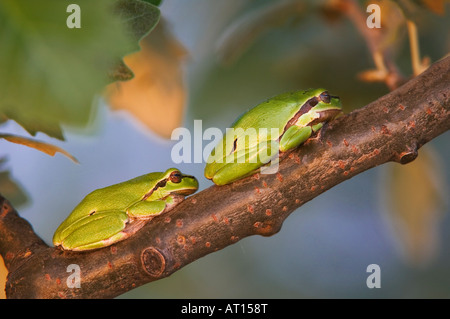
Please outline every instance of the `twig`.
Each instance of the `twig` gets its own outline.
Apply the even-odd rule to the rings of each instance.
[[[336,0],[331,3],[335,3],[335,8],[340,11],[348,17],[355,27],[365,40],[368,48],[371,53],[376,69],[365,72],[363,76],[373,81],[383,81],[391,91],[406,82],[405,78],[401,73],[396,64],[391,54],[387,48],[383,43],[383,36],[382,29],[373,28],[373,29],[368,28],[366,22],[366,16],[363,12],[358,4],[355,0]]]
[[[407,26],[410,44],[411,57],[414,76],[417,76],[429,67],[429,59],[426,58],[422,61],[420,57],[420,49],[419,45],[417,27],[415,23],[411,20],[407,20]]]

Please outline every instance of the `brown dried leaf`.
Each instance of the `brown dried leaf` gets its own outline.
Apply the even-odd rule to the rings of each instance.
[[[372,70],[367,70],[363,71],[358,74],[358,78],[362,81],[367,82],[381,82],[385,81],[385,80],[388,75],[388,74],[385,70],[371,69]]]
[[[445,2],[448,2],[448,0],[395,0],[395,2],[401,9],[405,15],[409,20],[415,21],[419,21],[426,11],[430,11],[434,13],[434,14],[443,15],[445,14]]]
[[[168,32],[164,27],[164,22],[160,21],[153,31],[141,41],[141,50],[124,58],[125,63],[134,73],[134,78],[128,81],[111,83],[107,88],[106,96],[113,110],[125,110],[129,112],[138,120],[154,132],[163,137],[169,138],[173,130],[181,125],[186,98],[186,92],[184,84],[181,63],[186,54],[185,49]]]
[[[5,288],[4,290],[6,283],[6,279],[8,274],[8,270],[7,270],[3,260],[2,256],[0,256],[0,299],[6,299]]]
[[[23,145],[34,148],[47,154],[53,156],[58,152],[66,156],[76,163],[78,163],[78,160],[68,152],[54,145],[33,139],[15,135],[9,134],[0,134],[0,138],[2,138],[10,142]]]
[[[444,15],[445,11],[445,1],[443,0],[421,0],[424,6],[428,8],[431,11],[439,15]]]

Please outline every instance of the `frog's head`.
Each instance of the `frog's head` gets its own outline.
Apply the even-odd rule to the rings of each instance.
[[[183,197],[191,194],[197,191],[198,187],[198,183],[197,179],[193,176],[182,174],[178,169],[174,168],[170,168],[161,174],[152,190],[145,196],[146,199],[149,198],[153,200],[164,198],[170,195],[180,195],[176,197]]]
[[[193,193],[197,191],[199,185],[197,180],[194,176],[182,174],[179,170],[175,168],[170,168],[165,173],[166,182],[165,189],[172,194],[188,195]]]
[[[307,124],[310,125],[315,125],[315,124],[327,122],[335,118],[342,113],[342,107],[341,102],[339,97],[330,95],[327,90],[321,89],[315,89],[314,96],[308,101],[311,108],[309,112],[313,120]]]
[[[308,91],[308,94],[310,97],[302,106],[295,119],[289,124],[295,124],[302,126],[312,126],[321,123],[327,122],[335,118],[342,113],[342,107],[341,102],[339,97],[331,95],[324,89],[316,89]]]
[[[330,121],[342,113],[342,107],[341,102],[339,97],[330,95],[326,90],[321,91],[318,95],[314,97],[317,98],[312,102],[317,104],[312,107],[311,111],[317,115],[317,117],[314,124]]]

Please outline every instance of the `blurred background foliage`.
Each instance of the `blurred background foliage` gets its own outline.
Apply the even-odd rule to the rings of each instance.
[[[174,165],[169,153],[175,142],[170,140],[171,131],[180,125],[193,130],[194,119],[202,119],[203,128],[218,127],[223,130],[248,108],[278,93],[312,87],[324,87],[341,98],[346,112],[362,107],[390,90],[386,68],[393,67],[376,59],[381,52],[405,81],[450,52],[450,25],[448,0],[359,1],[345,0],[287,0],[283,1],[247,0],[210,1],[206,0],[124,1],[77,1],[81,8],[82,28],[74,31],[65,27],[67,1],[42,0],[38,2],[4,0],[0,6],[0,190],[32,225],[37,233],[50,244],[54,230],[80,200],[90,191],[152,171],[159,171]],[[122,296],[138,298],[215,298],[389,297],[448,297],[450,293],[450,242],[446,231],[450,226],[448,214],[450,135],[446,133],[420,149],[418,159],[405,166],[391,163],[375,168],[333,188],[300,208],[288,218],[279,234],[268,238],[253,236],[195,262],[167,278],[138,288]],[[357,23],[357,16],[366,21],[368,3],[380,4],[382,28],[378,32],[375,46]],[[367,266],[373,262],[381,266],[381,289],[367,289]],[[202,190],[212,184],[203,177],[203,163],[181,163],[179,168],[198,177]],[[14,139],[52,155],[57,152],[76,158],[78,165],[62,156],[50,157],[33,149],[10,143]],[[413,49],[414,28],[419,45]],[[360,11],[351,13],[349,4]],[[114,3],[114,14],[109,8]]]

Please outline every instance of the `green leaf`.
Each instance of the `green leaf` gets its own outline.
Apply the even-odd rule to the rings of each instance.
[[[159,6],[162,2],[162,0],[141,0],[147,2],[155,6]]]
[[[5,112],[6,120],[14,120],[24,128],[27,132],[33,136],[36,136],[37,132],[45,132],[49,136],[61,140],[65,140],[61,126],[57,123],[52,123],[50,120],[45,123],[39,122],[32,119],[28,120],[25,118],[20,118],[20,116],[17,120],[14,116],[14,113]]]
[[[138,0],[117,0],[114,10],[115,14],[121,18],[128,26],[127,33],[130,37],[133,37],[135,41],[138,41],[150,32],[151,32],[158,22],[160,18],[160,10],[154,5]]]
[[[21,185],[11,177],[9,170],[2,170],[0,173],[0,193],[4,197],[8,199],[14,206],[18,206],[26,203],[28,199],[26,194]],[[6,158],[2,157],[4,158],[0,158],[0,167],[6,162]]]
[[[55,125],[64,124],[74,126],[83,126],[87,124],[93,112],[93,98],[109,82],[108,75],[111,69],[125,54],[138,50],[139,46],[134,37],[130,37],[130,33],[122,18],[113,12],[111,0],[80,0],[76,2],[80,8],[81,28],[68,28],[66,21],[73,12],[66,12],[70,2],[57,0],[1,0],[0,5],[0,117],[14,119],[32,134],[39,130],[51,136],[61,138],[61,134],[55,129]],[[126,1],[131,4],[136,2],[139,8],[154,6],[138,1]],[[143,33],[146,25],[156,24],[157,18],[145,24],[139,32]],[[135,18],[134,23],[140,19]]]
[[[138,0],[128,1],[130,0],[119,0],[115,3],[114,12],[128,25],[128,31],[127,35],[135,40],[136,44],[153,30],[158,23],[160,18],[160,10],[155,6],[146,2]],[[133,72],[120,60],[108,75],[112,80],[121,81],[130,80],[133,76]]]

